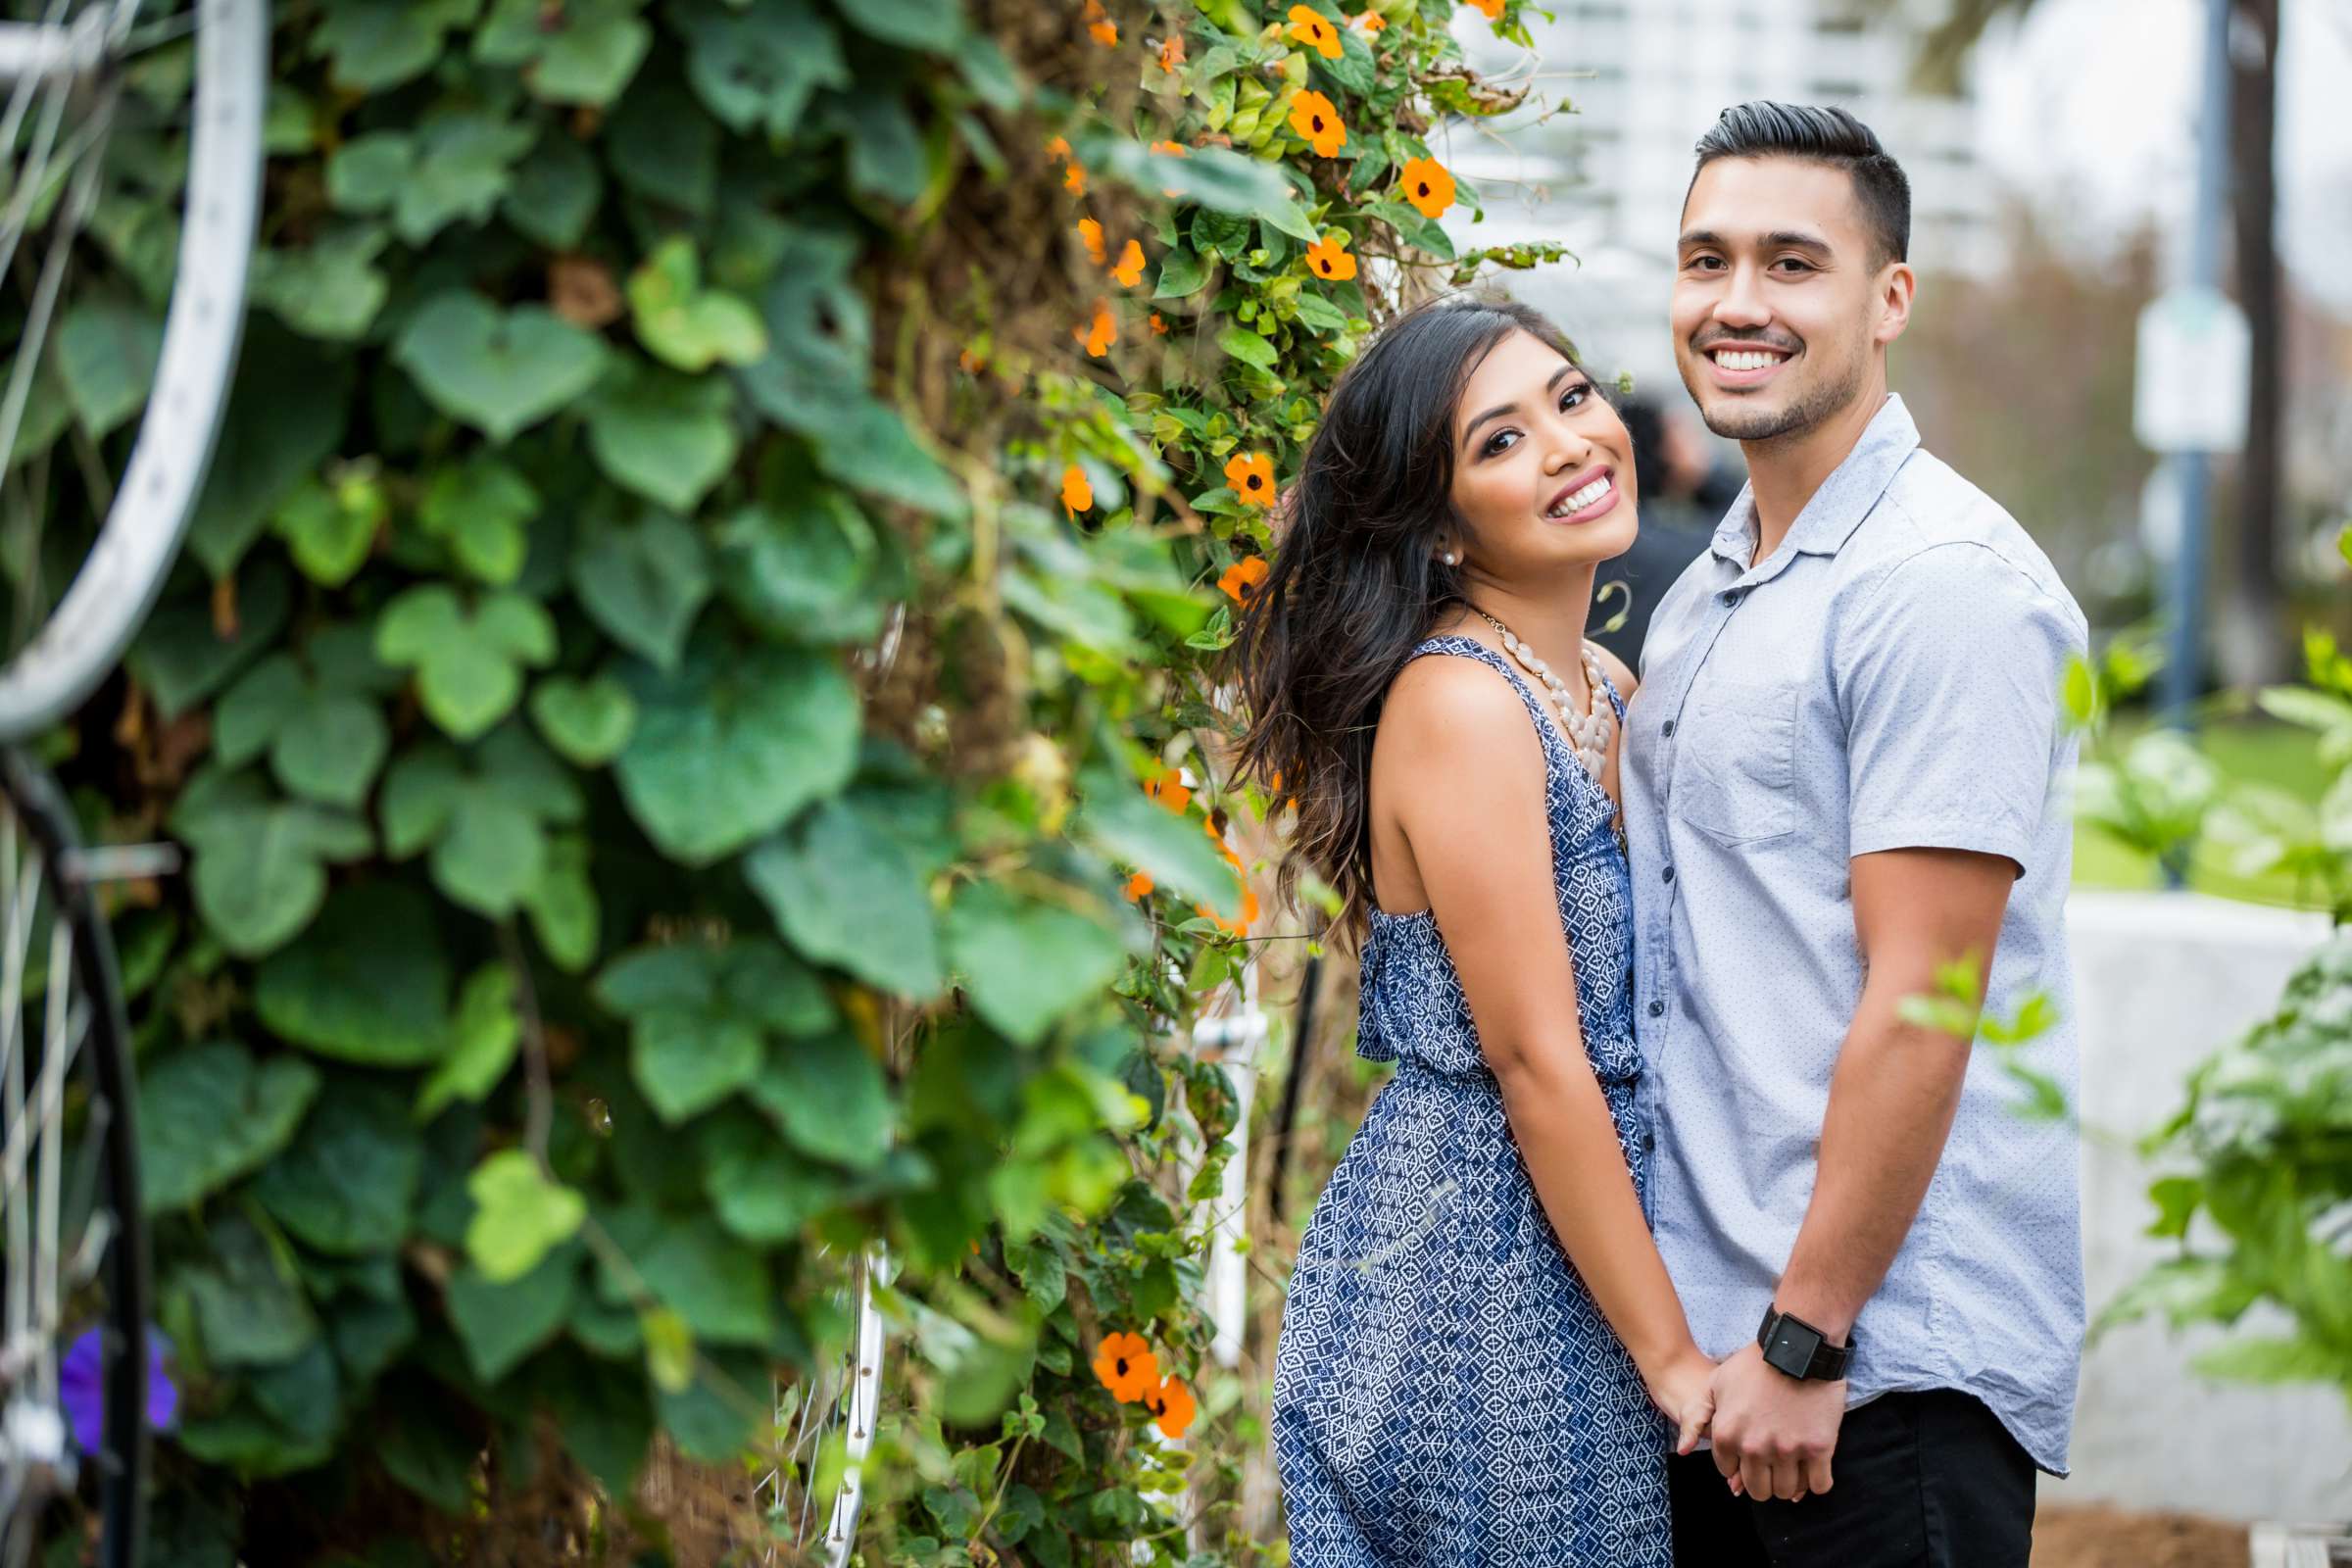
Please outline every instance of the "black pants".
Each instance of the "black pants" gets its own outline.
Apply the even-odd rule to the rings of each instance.
[[[1669,1460],[1675,1554],[1677,1568],[2028,1568],[2036,1475],[2034,1464],[1985,1406],[1972,1396],[1950,1391],[1886,1395],[1846,1414],[1833,1457],[1833,1490],[1795,1502],[1734,1497],[1706,1450]]]

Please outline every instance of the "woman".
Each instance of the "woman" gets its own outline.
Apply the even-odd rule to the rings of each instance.
[[[1341,924],[1363,948],[1359,1053],[1399,1063],[1334,1174],[1303,1239],[1277,1352],[1273,1418],[1295,1561],[1304,1568],[1398,1565],[1662,1568],[1671,1562],[1663,1459],[1672,1440],[1688,1452],[1707,1424],[1712,1365],[1696,1348],[1645,1225],[1630,992],[1631,887],[1616,823],[1617,738],[1632,675],[1582,638],[1597,567],[1636,537],[1632,452],[1625,429],[1550,322],[1515,302],[1447,301],[1416,311],[1384,331],[1336,387],[1291,498],[1272,571],[1245,616],[1235,657],[1250,720],[1242,762],[1293,803],[1297,828],[1283,882],[1309,868],[1341,896]]]

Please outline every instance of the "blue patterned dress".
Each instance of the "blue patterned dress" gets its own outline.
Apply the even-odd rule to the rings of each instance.
[[[1527,1174],[1481,1051],[1458,975],[1430,914],[1374,913],[1363,949],[1358,1054],[1398,1062],[1321,1197],[1299,1250],[1276,1357],[1272,1419],[1295,1563],[1305,1568],[1671,1568],[1664,1464],[1671,1439],[1631,1359],[1567,1259]],[[1466,637],[1437,637],[1415,650],[1477,659],[1513,681],[1543,738],[1554,881],[1575,966],[1583,1037],[1639,1189],[1647,1182],[1635,1092],[1640,1068],[1631,1008],[1631,889],[1627,861],[1610,826],[1616,809],[1504,657]]]

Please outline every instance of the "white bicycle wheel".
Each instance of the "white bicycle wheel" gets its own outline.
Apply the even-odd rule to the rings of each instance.
[[[0,346],[9,356],[0,392],[0,563],[15,579],[15,609],[0,678],[0,741],[29,736],[72,710],[112,669],[153,604],[175,556],[215,447],[239,341],[259,196],[269,24],[267,0],[207,0],[142,7],[137,0],[0,0]],[[176,195],[177,245],[166,279],[154,236],[112,233],[118,180],[140,188],[142,197]],[[126,309],[110,323],[103,306],[122,289],[124,256],[143,247],[158,264],[146,282],[166,287],[159,342],[148,338],[144,310]],[[64,355],[57,326],[87,309],[79,355]]]
[[[168,1397],[152,1367],[147,1236],[141,1207],[131,1050],[111,940],[92,894],[99,861],[78,845],[63,793],[22,750],[0,747],[0,1566],[20,1568],[35,1560],[137,1568],[153,1397]]]

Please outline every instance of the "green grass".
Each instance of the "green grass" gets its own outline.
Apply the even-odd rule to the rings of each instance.
[[[2261,718],[2237,718],[2209,724],[2200,734],[2204,749],[2228,778],[2268,783],[2316,802],[2330,780],[2318,760],[2312,732]],[[2074,884],[2082,888],[2141,890],[2164,885],[2156,861],[2090,825],[2078,823],[2075,839]],[[2325,906],[2318,897],[2281,873],[2250,878],[2232,871],[2218,854],[2201,853],[2192,858],[2188,883],[2194,891],[2249,902],[2297,906]],[[2084,757],[2116,758],[2147,722],[2137,717],[2118,720],[2103,739],[2085,745]]]

